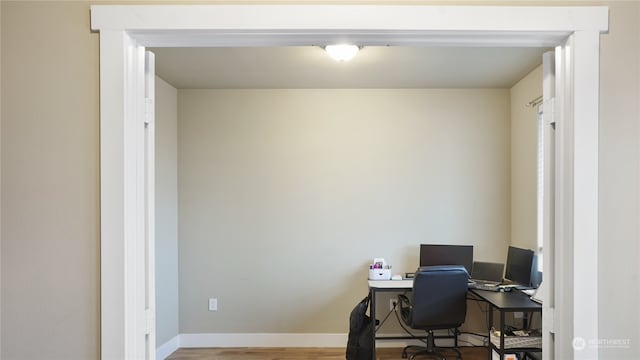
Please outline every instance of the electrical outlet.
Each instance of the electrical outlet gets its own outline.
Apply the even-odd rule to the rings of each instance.
[[[522,319],[523,317],[523,312],[514,312],[513,315],[514,319]]]
[[[393,310],[396,305],[397,307],[398,299],[396,298],[391,298],[390,301],[390,305],[389,303],[390,309],[391,310]]]
[[[209,300],[208,307],[209,311],[217,311],[218,309],[218,303],[217,298],[209,298]]]

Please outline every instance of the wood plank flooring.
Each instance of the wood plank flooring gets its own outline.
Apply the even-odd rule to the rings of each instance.
[[[166,359],[169,360],[345,360],[345,348],[185,348],[178,350]],[[460,349],[464,360],[486,360],[488,356],[486,348],[477,347],[471,348],[469,347]],[[401,360],[401,353],[402,349],[396,348],[379,348],[377,351],[377,360]],[[453,354],[446,359],[455,359]],[[427,359],[427,357],[419,357],[419,359]]]

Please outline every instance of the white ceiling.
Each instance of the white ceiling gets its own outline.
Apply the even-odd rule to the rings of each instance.
[[[339,63],[329,58],[322,48],[313,46],[295,46],[291,47],[263,47],[173,48],[150,48],[156,55],[156,74],[177,88],[204,89],[275,88],[509,88],[542,62],[542,54],[546,48],[504,48],[406,47],[398,46],[388,47],[380,46],[364,47],[351,62]]]

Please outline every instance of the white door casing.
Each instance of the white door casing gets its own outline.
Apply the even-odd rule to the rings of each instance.
[[[145,274],[145,241],[153,242],[153,231],[147,228],[144,203],[151,179],[145,177],[144,86],[144,47],[149,46],[265,46],[322,45],[346,40],[359,45],[524,46],[556,47],[556,95],[555,118],[557,123],[556,194],[556,247],[560,246],[564,262],[555,275],[555,353],[558,358],[597,359],[597,349],[572,350],[573,338],[597,339],[598,330],[597,241],[599,35],[608,30],[608,9],[604,7],[507,7],[451,6],[283,5],[202,5],[184,6],[130,5],[99,5],[91,7],[91,27],[100,32],[101,219],[101,359],[145,359],[146,327],[154,324],[147,320],[143,288],[153,278]]]
[[[554,108],[556,84],[555,71],[556,73],[555,52],[548,52],[543,55],[543,97],[542,108],[543,168],[543,204],[542,219],[543,227],[542,232],[544,253],[543,258],[544,280],[537,292],[542,292],[543,306],[543,318],[542,322],[543,332],[543,359],[554,359],[554,329],[555,293],[554,288],[556,273],[554,269],[556,252],[552,249],[555,245],[555,162],[556,155],[555,146],[555,123]]]
[[[155,55],[147,50],[145,56],[145,102],[144,117],[145,137],[144,141],[145,183],[146,188],[144,192],[145,198],[144,202],[145,208],[145,260],[144,264],[145,278],[145,334],[146,338],[145,351],[145,360],[155,360],[156,356],[155,299],[155,188]]]

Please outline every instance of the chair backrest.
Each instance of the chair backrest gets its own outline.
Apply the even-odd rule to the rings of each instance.
[[[429,266],[419,268],[416,272],[413,285],[411,318],[409,324],[412,328],[429,330],[453,328],[458,327],[465,321],[466,313],[466,298],[469,276],[464,266],[453,265],[449,266]]]

